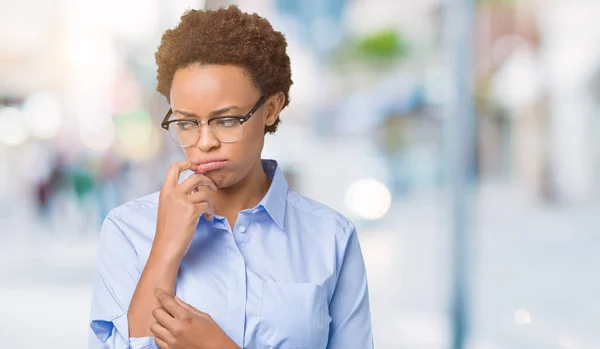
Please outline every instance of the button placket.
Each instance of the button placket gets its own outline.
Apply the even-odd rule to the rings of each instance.
[[[228,312],[230,328],[232,334],[232,338],[238,345],[243,346],[245,334],[244,331],[245,325],[246,303],[246,267],[244,257],[232,237],[230,235],[230,242],[227,247],[230,254],[231,271],[230,288],[228,294],[228,304],[229,308]]]

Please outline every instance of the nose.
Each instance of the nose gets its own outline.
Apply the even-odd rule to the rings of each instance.
[[[209,125],[200,125],[198,129],[199,137],[198,141],[196,145],[198,148],[204,152],[208,152],[213,149],[219,147],[220,143],[214,136],[211,130]]]

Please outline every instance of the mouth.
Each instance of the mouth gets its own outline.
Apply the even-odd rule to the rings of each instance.
[[[227,162],[227,160],[210,160],[212,161],[208,161],[197,163],[198,167],[197,173],[202,174],[219,169],[224,166]]]

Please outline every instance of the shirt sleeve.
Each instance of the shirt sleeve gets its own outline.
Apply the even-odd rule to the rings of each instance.
[[[112,210],[108,215],[102,225],[98,247],[98,254],[92,289],[91,314],[90,327],[93,334],[90,338],[89,348],[124,349],[158,349],[153,337],[129,338],[127,312],[132,297],[141,275],[141,268],[136,251],[131,241],[123,231],[121,218],[116,210]]]
[[[352,228],[346,247],[338,278],[329,309],[332,320],[330,326],[330,334],[327,349],[373,349],[373,343],[370,310],[366,272],[364,261],[355,228]]]

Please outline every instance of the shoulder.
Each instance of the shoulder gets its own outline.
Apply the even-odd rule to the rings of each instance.
[[[159,191],[151,194],[129,201],[111,210],[105,219],[101,234],[102,235],[108,234],[112,227],[116,227],[125,237],[133,242],[141,240],[145,241],[153,239],[156,223]]]
[[[286,226],[293,225],[287,232],[299,232],[301,236],[296,237],[303,241],[303,245],[311,247],[302,251],[306,254],[305,260],[325,262],[328,266],[327,270],[331,271],[329,282],[334,282],[331,291],[335,288],[335,281],[338,277],[342,266],[347,259],[349,254],[358,243],[358,237],[355,226],[349,219],[339,212],[318,201],[288,190],[287,210]]]
[[[287,210],[289,215],[297,216],[303,220],[319,225],[321,227],[327,227],[326,231],[334,231],[336,235],[340,235],[339,238],[348,239],[355,233],[355,226],[349,219],[340,213],[326,205],[320,202],[302,195],[292,190],[288,190],[287,200],[288,208]]]
[[[158,204],[158,200],[159,192],[155,192],[145,196],[131,200],[111,210],[110,214],[116,215],[122,218],[127,217],[131,215],[142,214],[148,212],[152,212],[157,210]]]

